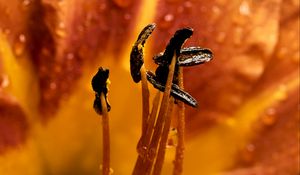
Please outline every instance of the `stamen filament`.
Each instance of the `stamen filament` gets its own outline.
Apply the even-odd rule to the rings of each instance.
[[[178,175],[182,174],[183,170],[183,166],[184,150],[185,149],[184,144],[185,123],[185,107],[183,102],[179,100],[178,104],[179,108],[178,123],[177,129],[178,145],[176,146],[176,150],[174,164],[173,175]],[[179,87],[182,89],[184,89],[183,82],[183,68],[181,67],[179,67]]]
[[[161,137],[163,126],[166,120],[166,114],[168,110],[171,87],[173,80],[174,73],[176,61],[177,57],[175,52],[171,62],[171,64],[169,66],[169,71],[167,81],[165,86],[165,90],[163,96],[161,105],[160,109],[155,126],[153,135],[151,140],[150,147],[147,154],[148,155],[148,159],[146,160],[145,167],[146,173],[144,174],[149,174],[151,171],[155,157],[156,157],[157,150],[159,142],[159,141]]]
[[[142,139],[144,136],[146,131],[148,118],[149,116],[149,92],[147,79],[146,74],[146,70],[144,66],[145,65],[143,65],[140,70],[141,74],[141,78],[142,92],[142,102],[143,106],[142,119]]]
[[[154,166],[153,173],[151,174],[157,175],[161,174],[161,171],[163,166],[164,158],[165,158],[166,146],[170,129],[172,116],[172,112],[174,104],[174,99],[172,96],[169,101],[169,106],[168,111],[166,116],[166,120],[164,125],[162,134],[158,151],[155,164]]]
[[[148,148],[149,150],[149,145],[150,141],[153,131],[156,118],[160,100],[160,93],[158,90],[154,98],[153,103],[152,110],[149,119],[147,123],[147,128],[146,130],[145,137],[141,138],[138,143],[137,150],[139,155],[138,156],[133,173],[133,175],[138,175],[142,173],[143,169],[143,163],[146,158],[147,158],[146,155]]]
[[[101,93],[100,96],[102,111],[102,121],[103,139],[103,153],[102,172],[103,175],[109,175],[110,173],[110,140],[109,127],[109,123],[108,112],[105,97],[103,93]]]

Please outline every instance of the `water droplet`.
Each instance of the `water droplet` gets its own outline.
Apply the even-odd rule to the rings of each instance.
[[[219,7],[217,6],[213,6],[212,8],[212,12],[218,16],[220,15],[221,11]]]
[[[219,44],[220,43],[224,42],[226,35],[226,33],[225,32],[222,32],[218,33],[218,34],[216,38],[216,40]]]
[[[188,1],[184,2],[184,7],[189,8],[191,8],[193,6],[192,2]]]
[[[25,46],[26,38],[24,34],[20,34],[17,40],[14,45],[14,53],[17,55],[15,56],[19,56],[22,55],[25,49]]]
[[[20,34],[22,35],[19,35],[19,41],[23,43],[27,42],[26,41],[26,38],[24,34]]]
[[[52,89],[53,90],[57,88],[57,84],[55,82],[51,82],[50,85],[50,89]]]
[[[4,29],[4,33],[5,35],[9,35],[11,33],[10,29],[6,29],[8,28]]]
[[[171,138],[167,140],[167,143],[166,148],[172,148],[177,146],[177,141],[175,141],[175,140]]]
[[[7,87],[9,84],[10,83],[9,80],[8,76],[4,74],[3,73],[0,77],[0,90]]]
[[[177,13],[183,13],[184,11],[184,7],[182,6],[178,6],[177,11]]]
[[[58,27],[61,29],[65,29],[65,23],[63,22],[59,22]]]
[[[84,26],[82,25],[78,25],[77,29],[79,32],[83,32],[84,30]]]
[[[254,157],[255,145],[254,145],[250,143],[251,144],[246,145],[244,149],[241,153],[241,156],[243,163],[250,164],[254,161]]]
[[[74,54],[72,53],[68,53],[66,57],[68,59],[66,60],[70,60],[74,59]]]
[[[248,2],[247,1],[243,1],[240,6],[239,9],[240,14],[247,16],[250,15],[251,11],[250,13],[250,8]]]
[[[144,158],[145,156],[146,158],[148,147],[146,146],[142,143],[142,139],[140,139],[137,145],[137,151],[140,156]]]
[[[279,100],[284,100],[287,96],[287,89],[286,85],[283,84],[279,86],[277,91],[274,93],[276,94],[274,94],[276,99]]]
[[[99,6],[100,11],[103,11],[107,9],[107,4],[105,3],[101,3]]]
[[[255,146],[253,144],[249,144],[246,146],[246,150],[250,152],[253,152],[255,150]]]
[[[126,20],[130,20],[131,19],[131,15],[128,13],[127,12],[124,16],[125,21]]]
[[[276,112],[275,108],[271,108],[273,107],[269,108],[266,110],[266,114],[269,115],[275,115]]]
[[[23,0],[23,4],[24,6],[28,6],[31,2],[31,0]]]
[[[60,22],[57,29],[55,31],[56,35],[60,37],[65,37],[66,34],[65,29],[65,24],[62,22]]]
[[[58,4],[61,8],[65,3],[65,1],[63,0],[59,0]]]
[[[164,29],[169,29],[167,28],[171,27],[172,23],[174,20],[174,15],[172,14],[166,14],[166,15],[162,17],[159,23],[161,28]]]
[[[275,115],[264,115],[262,118],[263,125],[264,124],[268,126],[270,126],[274,124],[276,120],[276,119]]]
[[[114,173],[114,170],[111,168],[109,168],[109,173],[110,175]],[[99,169],[102,170],[103,169],[103,165],[101,163]]]
[[[177,138],[178,132],[176,128],[171,128],[169,132],[167,143],[167,148],[171,148],[176,146],[178,141],[178,136]]]
[[[169,22],[173,21],[174,17],[172,14],[168,14],[164,16],[164,20],[167,22]]]

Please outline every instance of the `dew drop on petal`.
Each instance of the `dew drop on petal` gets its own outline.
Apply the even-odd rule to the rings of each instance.
[[[24,6],[28,6],[31,2],[31,0],[23,0],[23,4]]]
[[[99,9],[101,12],[102,12],[106,10],[107,8],[107,4],[102,2],[101,4],[100,2]]]
[[[193,6],[192,2],[188,1],[184,2],[184,7],[189,8],[191,8]]]
[[[270,126],[274,124],[276,120],[276,119],[275,115],[265,115],[262,117],[262,121],[264,125]]]
[[[19,37],[19,41],[23,43],[25,43],[26,42],[26,38],[24,34],[20,34]]]
[[[225,32],[221,32],[217,34],[216,41],[219,43],[223,43],[225,39],[226,35],[226,33]]]
[[[5,35],[9,35],[11,33],[10,29],[6,29],[8,28],[4,29],[3,31]]]
[[[172,14],[168,14],[164,16],[164,20],[167,22],[169,22],[173,21],[174,17]]]
[[[250,15],[251,11],[250,13],[250,8],[248,2],[247,1],[243,1],[240,6],[239,9],[240,14],[247,16]]]
[[[66,55],[67,60],[73,60],[74,58],[74,54],[72,53],[67,53],[67,57]]]
[[[287,96],[287,89],[286,85],[282,84],[283,85],[280,85],[275,93],[275,99],[280,100],[284,100]]]
[[[50,89],[52,89],[53,90],[57,88],[57,84],[55,82],[51,82],[50,85]]]
[[[3,74],[1,75],[0,76],[0,90],[7,87],[9,84],[10,83],[9,80],[8,76],[4,74]]]
[[[212,20],[214,20],[218,19],[221,14],[221,9],[217,6],[213,6],[212,9]]]
[[[255,146],[252,144],[248,144],[246,147],[247,151],[252,152],[255,150]]]
[[[57,28],[55,31],[55,32],[57,36],[62,38],[65,37],[66,34],[64,29],[60,28]]]
[[[130,20],[131,19],[131,15],[128,13],[127,12],[124,16],[125,21],[126,20]]]
[[[15,43],[14,44],[14,52],[16,56],[18,56],[22,55],[25,49],[25,46],[26,38],[24,34],[20,34]]]
[[[254,157],[255,145],[250,143],[251,144],[246,145],[244,149],[241,154],[242,161],[247,164],[249,164],[253,162],[254,161]]]

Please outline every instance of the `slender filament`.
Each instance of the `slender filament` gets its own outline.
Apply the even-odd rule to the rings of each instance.
[[[109,123],[108,112],[105,98],[103,93],[101,93],[100,96],[101,103],[102,109],[102,117],[103,141],[103,153],[102,172],[103,175],[109,175],[110,173],[110,142],[109,127]]]

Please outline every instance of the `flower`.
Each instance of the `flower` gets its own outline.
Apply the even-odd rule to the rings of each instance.
[[[217,173],[232,174],[296,174],[300,171],[298,166],[299,144],[299,59],[299,2],[291,0],[283,2],[278,0],[254,1],[247,0],[223,1],[169,0],[149,1],[116,0],[110,1],[105,0],[75,1],[24,0],[22,1],[0,2],[0,174],[98,174],[101,157],[101,140],[100,119],[93,109],[94,95],[89,83],[100,65],[110,68],[110,102],[112,106],[110,117],[111,122],[112,168],[116,174],[128,174],[132,171],[137,154],[135,148],[140,135],[141,95],[140,86],[132,82],[129,71],[129,52],[139,32],[147,23],[154,22],[158,25],[146,47],[146,66],[150,69],[155,68],[151,56],[162,51],[169,39],[176,29],[187,26],[194,28],[194,36],[185,45],[209,47],[214,53],[214,60],[205,65],[185,70],[185,88],[198,99],[199,109],[187,108],[187,139],[184,163],[184,174],[213,174]],[[170,174],[173,159],[172,148],[169,148],[163,174]]]

